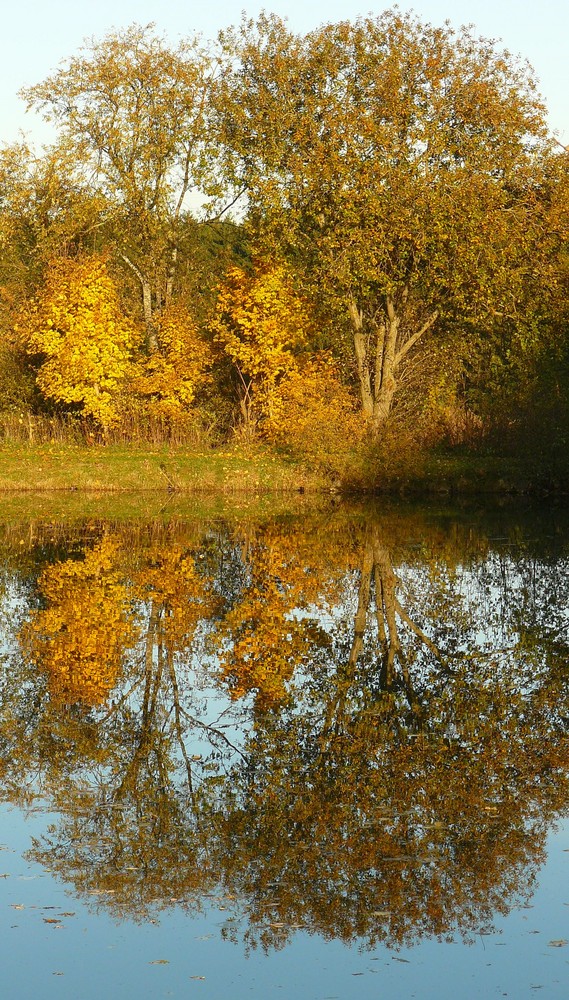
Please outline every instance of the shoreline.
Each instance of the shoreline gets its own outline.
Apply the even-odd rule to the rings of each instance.
[[[264,449],[225,448],[209,451],[135,445],[84,446],[64,444],[0,446],[0,496],[44,495],[125,496],[130,494],[148,498],[191,497],[225,498],[329,496],[350,499],[382,497],[425,499],[472,497],[565,497],[568,491],[565,470],[544,471],[525,466],[510,457],[462,453],[430,454],[418,457],[397,473],[376,474],[375,482],[371,472],[357,483],[338,474],[313,469]]]

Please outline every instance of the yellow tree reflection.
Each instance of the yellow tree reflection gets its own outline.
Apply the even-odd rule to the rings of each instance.
[[[204,892],[233,896],[238,913],[225,930],[252,946],[281,947],[298,924],[314,933],[369,945],[407,945],[425,936],[474,935],[531,894],[550,823],[567,805],[567,648],[560,630],[567,603],[565,562],[527,560],[506,544],[507,574],[483,535],[400,515],[380,521],[274,522],[193,531],[184,525],[155,524],[137,533],[117,528],[119,542],[101,576],[129,580],[122,600],[136,608],[138,633],[112,702],[96,713],[56,712],[46,701],[38,670],[23,662],[0,689],[0,750],[4,787],[13,789],[13,800],[39,780],[61,818],[33,849],[33,857],[118,916],[143,916],[172,902],[198,909]],[[222,655],[222,682],[214,698],[199,688],[199,671],[213,670],[211,648]],[[95,592],[97,575],[92,573],[87,586]]]
[[[286,700],[288,684],[295,670],[310,660],[312,648],[327,639],[314,616],[315,609],[322,604],[323,594],[338,595],[341,573],[333,566],[331,538],[325,547],[317,533],[287,529],[287,524],[269,524],[254,539],[247,539],[243,554],[248,573],[247,583],[238,599],[225,615],[216,631],[215,645],[219,660],[220,676],[227,684],[234,701],[253,691],[257,708],[262,711]]]
[[[22,632],[22,639],[30,658],[37,667],[47,673],[51,698],[58,705],[81,703],[93,707],[104,703],[117,680],[124,652],[136,642],[137,632],[130,606],[128,591],[116,569],[117,541],[105,536],[82,560],[69,559],[47,567],[39,577],[38,587],[46,608],[33,612]]]

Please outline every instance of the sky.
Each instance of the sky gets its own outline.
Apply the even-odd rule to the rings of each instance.
[[[287,18],[291,30],[304,32],[327,22],[353,20],[360,15],[377,15],[392,4],[370,4],[369,0],[281,0],[247,3],[243,0],[206,0],[198,5],[187,0],[48,0],[12,0],[2,14],[2,31],[0,35],[0,144],[15,142],[22,131],[36,145],[49,141],[50,134],[33,113],[26,113],[24,104],[17,96],[19,89],[41,81],[63,61],[76,54],[85,38],[100,38],[112,31],[136,23],[142,25],[154,23],[159,31],[173,42],[196,32],[213,39],[220,29],[240,22],[243,9],[253,18],[263,9]],[[527,59],[535,70],[549,113],[549,124],[562,143],[569,146],[569,3],[565,0],[540,0],[536,2],[513,0],[414,0],[408,4],[402,0],[398,7],[403,11],[412,10],[424,21],[438,26],[447,20],[454,26],[474,24],[479,34],[491,39],[500,39],[504,48]]]

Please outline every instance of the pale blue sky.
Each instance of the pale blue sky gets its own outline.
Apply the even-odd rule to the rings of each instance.
[[[211,39],[220,28],[240,22],[242,9],[254,17],[262,8],[286,17],[294,30],[308,30],[324,22],[353,19],[360,14],[378,14],[391,4],[370,4],[368,0],[296,0],[246,3],[242,0],[204,0],[199,6],[184,0],[19,0],[12,0],[3,12],[0,39],[0,143],[16,141],[20,128],[37,141],[44,141],[48,135],[33,117],[27,114],[16,94],[20,87],[39,82],[63,60],[76,53],[85,37],[99,37],[118,27],[155,22],[159,30],[174,41],[196,30]],[[438,25],[448,19],[455,26],[472,22],[483,36],[502,39],[504,47],[527,58],[535,70],[548,108],[551,127],[565,144],[569,144],[569,3],[565,0],[546,0],[518,2],[507,0],[415,0],[410,4],[400,2],[401,10],[413,10],[424,20]]]

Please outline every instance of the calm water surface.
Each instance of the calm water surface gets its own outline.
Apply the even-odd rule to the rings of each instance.
[[[212,519],[163,514],[150,520],[79,518],[0,519],[0,918],[3,985],[8,996],[89,999],[105,992],[117,997],[294,998],[458,997],[566,998],[569,992],[569,669],[568,665],[569,527],[563,511],[407,509],[383,506],[376,510],[333,509],[279,517],[228,516]]]

